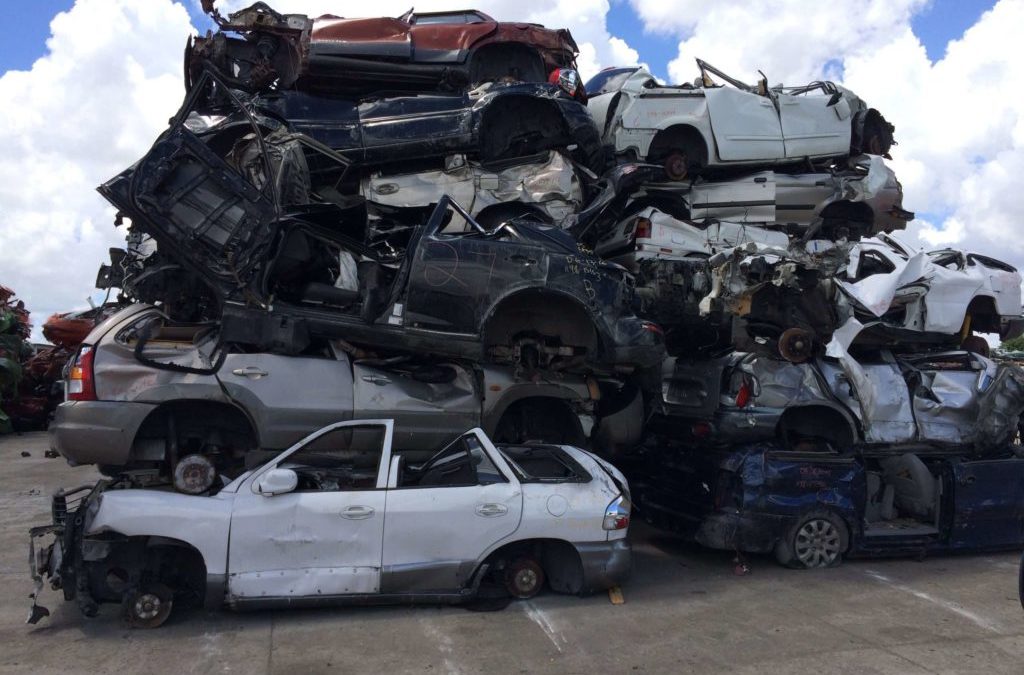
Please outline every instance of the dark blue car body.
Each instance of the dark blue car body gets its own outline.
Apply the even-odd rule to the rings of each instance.
[[[696,450],[658,454],[658,472],[639,471],[633,482],[640,514],[655,523],[685,532],[707,547],[748,552],[772,552],[809,513],[827,513],[841,520],[848,532],[846,556],[917,555],[943,551],[1012,549],[1024,545],[1024,460],[1014,455],[1013,448],[979,457],[921,450],[916,453],[935,479],[937,509],[933,520],[914,524],[898,518],[885,522],[868,520],[868,477],[886,455],[877,451],[872,453],[794,452],[769,444],[756,444],[739,449],[718,451]]]

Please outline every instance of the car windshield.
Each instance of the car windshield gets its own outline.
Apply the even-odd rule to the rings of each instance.
[[[610,68],[600,72],[588,81],[585,86],[586,93],[590,96],[594,96],[610,92],[619,90],[630,76],[639,69],[635,68]]]

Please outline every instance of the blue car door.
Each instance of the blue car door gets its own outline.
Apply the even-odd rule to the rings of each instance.
[[[1024,539],[1024,459],[1018,458],[952,462],[954,509],[949,545],[953,548],[993,548],[1018,546]]]

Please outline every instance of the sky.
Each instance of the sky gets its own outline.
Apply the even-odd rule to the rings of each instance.
[[[606,66],[644,64],[663,81],[690,81],[695,75],[694,57],[700,57],[741,79],[752,80],[760,68],[773,84],[793,85],[827,77],[848,86],[895,124],[897,142],[890,163],[905,188],[904,206],[918,214],[902,240],[923,247],[953,246],[992,255],[1024,268],[1024,238],[1016,235],[1024,204],[1024,64],[1017,44],[1024,33],[1024,0],[713,0],[477,0],[476,7],[501,20],[525,20],[570,29],[580,46],[579,67],[585,79]],[[0,64],[0,282],[14,289],[32,312],[36,330],[49,314],[86,306],[86,298],[103,299],[93,288],[96,272],[109,247],[123,245],[123,233],[113,227],[113,210],[94,189],[143,155],[179,105],[183,94],[181,55],[187,36],[210,28],[196,0],[35,0],[11,4]],[[414,1],[275,0],[268,3],[280,11],[321,15],[401,15]],[[414,4],[420,10],[464,8],[467,0],[422,0]],[[222,12],[247,6],[252,0],[220,0]]]

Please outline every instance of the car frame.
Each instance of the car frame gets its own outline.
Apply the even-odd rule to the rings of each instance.
[[[630,572],[629,490],[622,473],[594,455],[570,446],[535,446],[498,449],[479,428],[470,430],[417,467],[392,451],[393,421],[362,420],[330,424],[208,496],[183,495],[104,482],[55,494],[53,523],[31,529],[30,566],[36,585],[32,615],[37,620],[48,613],[36,603],[46,577],[89,616],[95,615],[101,602],[120,602],[131,625],[154,628],[165,621],[175,600],[190,596],[208,607],[253,608],[354,603],[405,602],[459,603],[473,599],[487,575],[495,575],[513,597],[533,597],[547,581],[557,591],[579,595],[619,584]],[[37,548],[36,539],[53,535],[54,542]]]
[[[801,87],[769,87],[765,78],[755,87],[732,78],[697,58],[700,75],[693,85],[663,86],[644,68],[614,70],[615,78],[600,74],[587,85],[590,111],[602,132],[603,142],[613,155],[651,162],[664,162],[670,178],[679,179],[702,170],[757,165],[772,165],[837,158],[868,153],[885,156],[892,142],[892,125],[850,91],[831,82],[819,82]],[[727,84],[715,84],[712,74]]]

